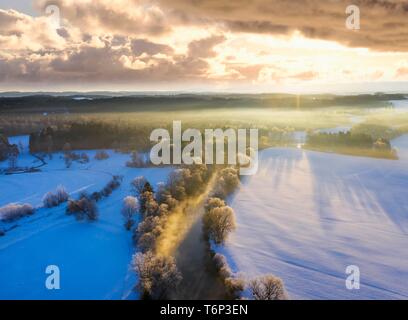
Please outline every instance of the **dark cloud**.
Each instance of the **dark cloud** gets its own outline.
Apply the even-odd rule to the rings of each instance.
[[[336,41],[352,47],[365,47],[376,50],[387,51],[408,51],[408,1],[404,0],[292,0],[254,0],[250,1],[238,0],[233,1],[227,0],[159,0],[162,5],[173,10],[177,10],[191,17],[197,17],[222,23],[228,28],[233,31],[257,33],[289,34],[296,30],[308,37]],[[353,31],[346,28],[345,23],[347,15],[345,11],[347,6],[352,4],[357,5],[361,13],[361,29]]]
[[[154,55],[159,53],[168,54],[172,54],[173,50],[170,46],[161,44],[157,44],[147,40],[143,39],[133,39],[131,42],[131,48],[133,53],[137,56],[141,55],[144,53],[148,55]]]

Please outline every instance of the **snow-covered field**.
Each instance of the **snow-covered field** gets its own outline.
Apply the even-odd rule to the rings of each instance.
[[[408,158],[396,161],[354,157],[292,149],[267,149],[260,154],[260,171],[254,176],[245,179],[240,189],[228,202],[236,211],[237,229],[230,237],[225,247],[219,247],[215,249],[225,254],[234,271],[242,272],[244,276],[251,277],[262,274],[271,273],[282,278],[291,297],[301,299],[408,299],[408,202]],[[345,269],[350,265],[359,266],[361,274],[361,290],[347,290],[345,284],[346,276]],[[396,143],[401,149],[408,147],[408,140],[406,136]]]
[[[41,168],[41,172],[4,176],[0,176],[0,206],[13,202],[22,202],[40,206],[42,197],[46,192],[55,190],[58,185],[63,184],[74,199],[79,192],[85,190],[91,192],[101,190],[114,174],[124,175],[124,180],[120,188],[113,192],[111,196],[98,202],[99,218],[96,222],[77,222],[74,217],[65,215],[66,204],[49,209],[40,208],[33,216],[8,224],[0,224],[0,228],[10,229],[0,240],[0,299],[122,299],[137,298],[132,290],[136,282],[134,274],[128,267],[135,249],[131,239],[131,233],[126,231],[123,225],[124,222],[120,212],[123,198],[130,194],[130,182],[134,177],[143,175],[154,185],[161,181],[165,181],[171,169],[167,168],[140,169],[126,168],[125,163],[130,156],[109,151],[111,157],[107,160],[99,161],[92,159],[96,151],[86,151],[91,160],[89,164],[79,164],[74,162],[72,168],[66,170],[60,154],[54,154],[53,159],[47,161],[47,165]],[[46,277],[45,270],[48,265],[58,265],[61,273],[61,290],[47,290],[45,286]],[[26,152],[19,158],[19,165],[32,163],[35,159]],[[25,139],[21,137],[12,139],[13,144],[16,139]]]

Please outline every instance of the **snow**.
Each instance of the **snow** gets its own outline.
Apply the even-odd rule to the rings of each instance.
[[[346,156],[284,148],[263,150],[260,154],[260,170],[255,176],[245,178],[241,187],[229,201],[236,213],[237,229],[230,236],[224,247],[217,247],[216,251],[225,254],[233,270],[250,278],[260,274],[271,273],[282,278],[291,297],[297,299],[408,299],[408,198],[408,166],[405,160],[396,161]],[[347,290],[345,284],[346,276],[345,269],[350,265],[359,266],[361,274],[361,290]]]
[[[114,191],[111,196],[98,202],[99,218],[96,222],[76,221],[74,217],[65,215],[66,204],[51,209],[39,208],[33,216],[10,223],[0,223],[0,229],[6,229],[6,235],[0,238],[0,299],[133,299],[138,297],[133,290],[137,278],[130,269],[130,261],[135,250],[131,237],[131,232],[126,231],[120,211],[124,197],[130,195],[130,181],[135,177],[143,175],[154,185],[166,179],[172,168],[148,168],[142,169],[125,167],[125,162],[129,159],[129,155],[115,153],[109,150],[110,158],[102,161],[93,160],[96,151],[86,151],[91,160],[88,164],[74,163],[70,169],[66,169],[59,153],[54,155],[52,160],[47,160],[48,164],[41,168],[42,172],[0,176],[0,206],[13,202],[31,203],[36,206],[41,206],[41,198],[46,192],[55,190],[61,183],[74,198],[82,189],[91,192],[101,190],[114,174],[124,175],[124,180],[120,188]],[[46,277],[45,270],[48,265],[58,265],[61,273],[61,290],[47,290],[45,286]],[[21,156],[28,163],[34,160],[28,153]]]

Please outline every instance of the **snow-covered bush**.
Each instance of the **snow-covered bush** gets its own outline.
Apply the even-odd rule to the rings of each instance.
[[[123,179],[123,177],[121,176],[113,176],[113,177],[103,189],[101,192],[101,195],[106,197],[108,196],[116,189],[120,186]]]
[[[146,254],[138,253],[133,258],[133,267],[139,278],[139,282],[138,287],[142,293],[142,297],[157,300],[169,299],[172,292],[176,289],[182,278],[181,274],[178,270],[174,258],[165,256],[156,256],[151,252],[144,253]]]
[[[69,195],[66,190],[62,185],[61,185],[57,187],[56,191],[56,195],[59,202],[60,203],[68,201]]]
[[[134,223],[133,218],[134,214],[136,214],[138,210],[138,202],[137,198],[130,196],[128,196],[124,198],[123,202],[122,215],[124,216],[125,220],[125,226],[127,230],[130,230]]]
[[[34,212],[34,208],[29,204],[24,204],[12,203],[0,208],[0,220],[8,222],[11,221],[21,218],[25,216],[32,215]]]
[[[62,203],[67,201],[69,197],[68,193],[67,192],[63,186],[59,186],[56,190],[56,192],[55,193],[49,192],[45,194],[42,200],[43,202],[44,207],[49,208],[57,206]]]
[[[44,207],[49,208],[54,207],[59,205],[59,203],[57,197],[54,193],[50,192],[49,192],[44,195],[42,200]]]
[[[235,222],[235,218],[233,209],[227,206],[213,208],[204,214],[203,220],[204,226],[205,231],[209,239],[213,240],[217,244],[222,244],[226,239],[229,233],[234,230],[236,226]]]
[[[272,275],[265,275],[256,278],[250,281],[249,285],[252,295],[255,300],[287,300],[288,296],[284,287],[283,281],[279,278]]]
[[[69,215],[74,214],[77,220],[82,220],[86,218],[91,221],[93,221],[97,220],[98,216],[98,212],[96,204],[96,202],[94,201],[89,197],[83,194],[79,200],[69,200],[68,203],[67,210],[67,214]]]
[[[133,168],[144,167],[146,166],[146,162],[142,154],[137,153],[139,152],[134,151],[131,155],[131,160],[127,162],[126,161],[126,166],[129,167]]]
[[[109,158],[109,154],[106,151],[102,150],[103,151],[99,151],[96,153],[94,158],[97,160],[105,160]]]

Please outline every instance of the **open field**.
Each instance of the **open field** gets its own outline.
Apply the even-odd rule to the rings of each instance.
[[[230,238],[225,247],[218,247],[217,251],[224,253],[235,271],[249,277],[271,272],[282,278],[292,298],[309,299],[407,299],[407,257],[405,248],[408,244],[408,192],[406,187],[408,179],[408,163],[406,158],[396,161],[372,159],[290,149],[267,149],[260,154],[260,169],[257,175],[244,179],[242,186],[229,200],[236,213],[238,225],[237,230]],[[348,265],[357,265],[361,272],[361,289],[352,291],[345,289],[345,270]],[[401,149],[406,147],[407,136],[397,142]]]

